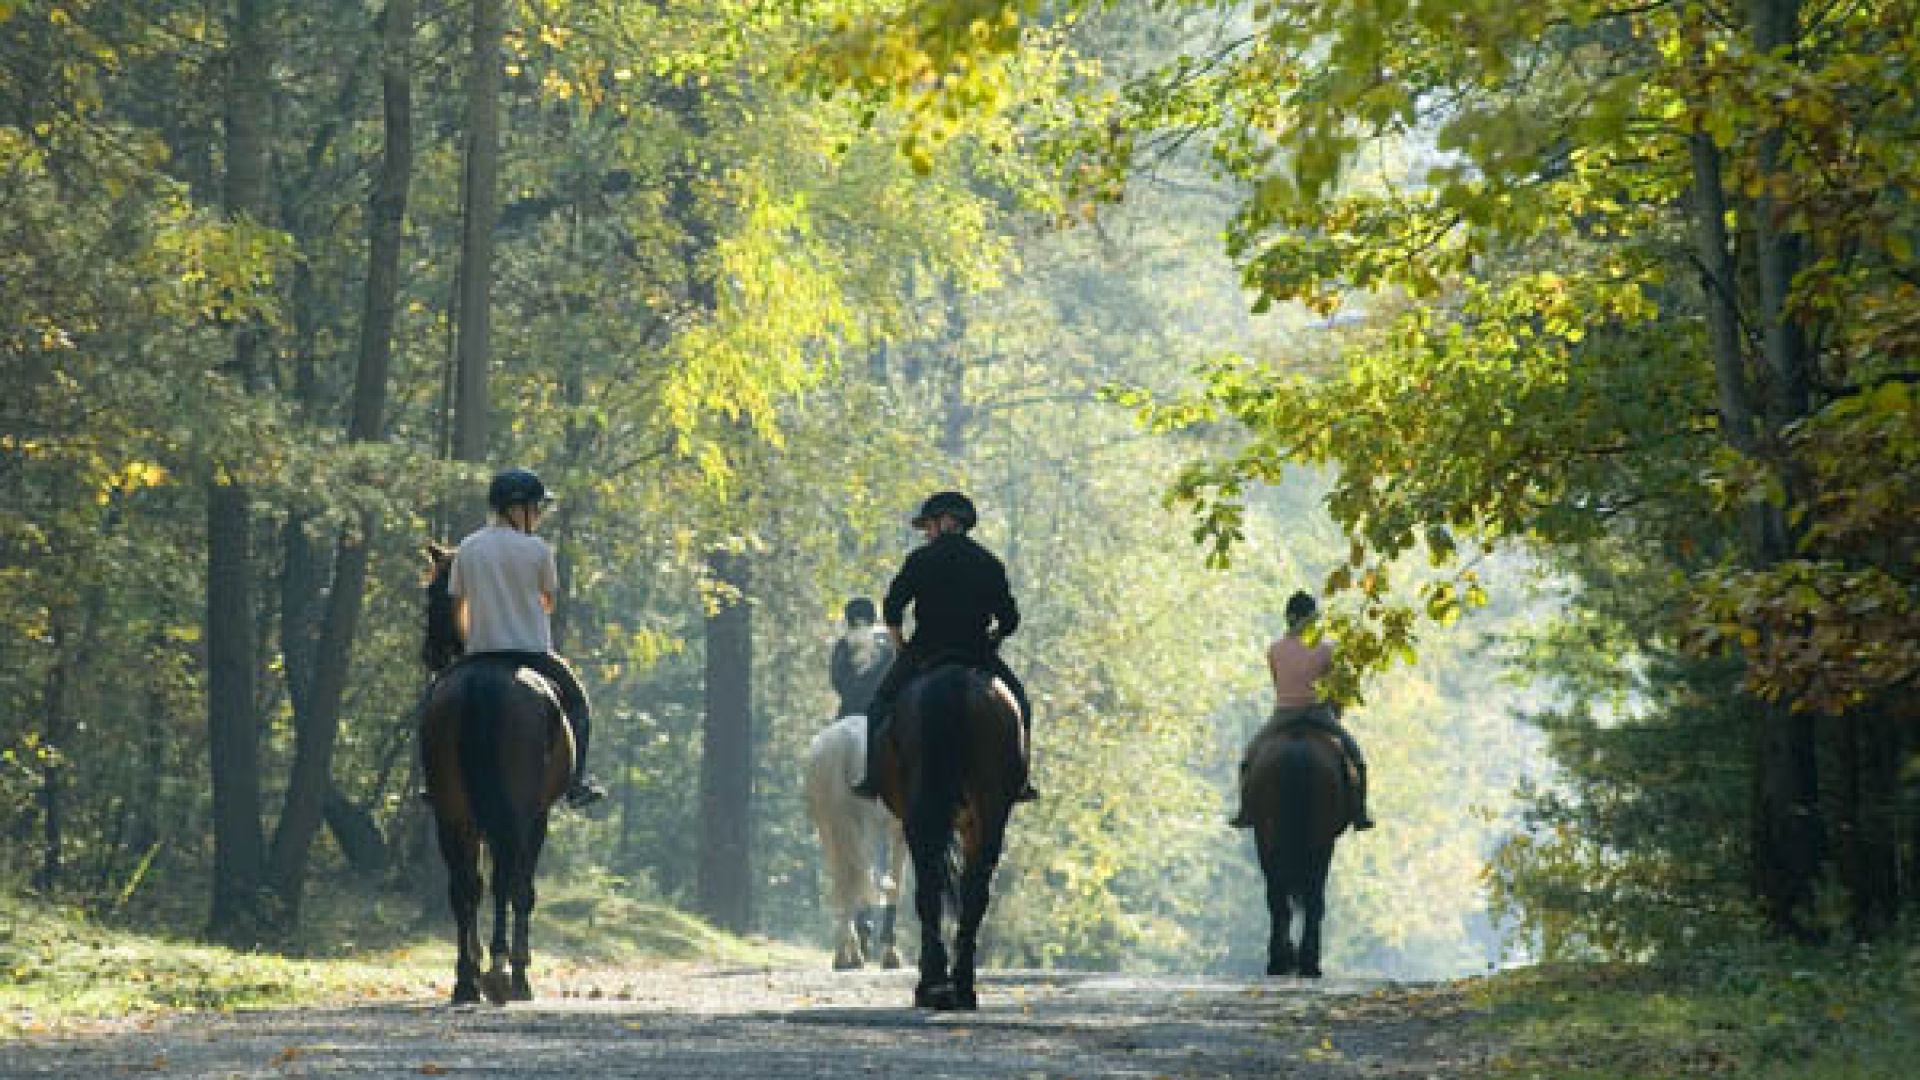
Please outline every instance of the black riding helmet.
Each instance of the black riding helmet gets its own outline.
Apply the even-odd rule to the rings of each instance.
[[[957,491],[941,491],[930,496],[911,520],[911,526],[921,528],[941,516],[952,516],[958,521],[962,531],[969,530],[977,525],[978,515],[973,503],[966,495]]]
[[[1289,599],[1285,608],[1285,615],[1289,622],[1296,622],[1316,615],[1318,611],[1318,604],[1311,595],[1303,591],[1296,591]]]
[[[488,491],[488,504],[494,511],[504,514],[514,505],[532,505],[544,507],[553,501],[542,480],[533,472],[519,467],[500,472],[492,478]]]

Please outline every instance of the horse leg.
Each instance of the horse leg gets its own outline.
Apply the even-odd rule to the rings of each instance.
[[[514,1001],[533,1001],[528,972],[530,965],[530,918],[536,902],[535,871],[539,855],[543,847],[547,828],[547,819],[543,816],[535,822],[521,856],[517,861],[512,902],[514,919],[510,955],[512,971],[507,1000]]]
[[[517,857],[513,844],[497,837],[489,844],[493,854],[492,893],[494,914],[490,952],[490,964],[481,982],[481,988],[488,1000],[495,1005],[504,1005],[508,999],[508,982],[506,970],[507,948],[508,906],[512,888],[512,878]]]
[[[1321,950],[1321,930],[1325,907],[1325,889],[1329,873],[1332,849],[1330,845],[1312,852],[1307,858],[1302,891],[1303,929],[1300,952],[1299,975],[1305,978],[1316,979],[1322,977],[1320,962]]]
[[[867,957],[873,954],[875,945],[876,922],[875,907],[870,904],[861,904],[856,908],[851,921],[851,927],[857,951],[856,958],[861,966]]]
[[[899,896],[905,871],[906,851],[904,842],[896,828],[889,824],[887,833],[888,875],[883,888],[883,904],[880,910],[878,938],[882,968],[889,970],[898,969],[904,963],[895,940]]]
[[[896,942],[897,901],[891,900],[879,909],[876,948],[880,955],[880,963],[883,969],[894,970],[902,966],[903,961]]]
[[[1267,833],[1270,827],[1262,825],[1256,828],[1256,842],[1265,885],[1266,900],[1270,918],[1269,956],[1266,972],[1269,977],[1292,975],[1296,966],[1296,958],[1291,936],[1290,871],[1286,861],[1277,850],[1277,841]]]
[[[991,880],[1002,853],[1008,808],[1003,806],[977,816],[960,888],[961,909],[956,937],[953,970],[956,1009],[977,1009],[975,964],[979,929],[990,901]]]
[[[858,903],[844,902],[835,905],[837,942],[833,964],[835,971],[858,969],[864,965],[864,955],[861,941],[860,910]]]
[[[914,995],[915,1007],[951,1008],[953,988],[949,979],[947,954],[942,938],[943,901],[949,875],[946,846],[950,826],[943,820],[928,820],[929,815],[919,814],[907,834],[916,875],[915,907],[921,927],[920,976]]]
[[[478,867],[479,855],[479,840],[466,830],[442,823],[438,830],[441,852],[448,871],[450,904],[455,918],[457,957],[452,1003],[457,1005],[476,1003],[481,997],[479,986],[481,952],[477,924],[478,903],[483,890]]]

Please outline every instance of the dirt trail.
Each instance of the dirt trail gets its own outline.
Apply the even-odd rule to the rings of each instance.
[[[19,1040],[0,1046],[0,1077],[93,1080],[131,1076],[236,1078],[449,1076],[557,1080],[640,1077],[656,1080],[963,1078],[1006,1080],[1105,1077],[1175,1078],[1266,1077],[1471,1077],[1488,1056],[1470,1033],[1467,1006],[1447,992],[1338,980],[1320,983],[1203,981],[1026,971],[986,973],[978,1013],[932,1014],[907,1007],[913,975],[909,973],[681,968],[535,976],[544,1000],[526,1006],[451,1008],[436,1001],[176,1017],[145,1029]]]

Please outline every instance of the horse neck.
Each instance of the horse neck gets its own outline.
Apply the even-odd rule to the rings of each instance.
[[[427,589],[426,628],[423,655],[429,667],[437,674],[447,667],[464,652],[464,644],[460,637],[454,613],[454,601],[448,589],[448,580],[451,563],[440,565]]]

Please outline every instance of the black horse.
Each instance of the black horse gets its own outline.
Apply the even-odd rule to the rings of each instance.
[[[975,966],[978,932],[988,906],[991,877],[1001,856],[1011,809],[1026,780],[1020,712],[1006,685],[969,666],[951,663],[936,666],[904,687],[877,762],[883,799],[902,822],[916,877],[915,906],[921,927],[920,978],[914,993],[915,1006],[939,1009],[976,1009]],[[951,962],[943,940],[942,919],[948,899],[957,901],[958,917]]]
[[[1320,978],[1321,930],[1325,907],[1325,891],[1336,841],[1349,824],[1345,758],[1332,734],[1310,726],[1269,724],[1257,735],[1248,750],[1243,798],[1245,810],[1252,821],[1271,922],[1267,974]],[[1302,910],[1302,933],[1297,947],[1290,937],[1293,900],[1299,900]]]
[[[449,894],[457,926],[458,955],[453,1003],[477,1003],[482,993],[495,1004],[533,999],[526,968],[530,965],[529,922],[535,899],[534,872],[547,832],[549,810],[566,789],[573,759],[573,739],[554,689],[542,676],[509,660],[480,656],[456,663],[463,653],[448,588],[453,551],[428,544],[432,570],[427,589],[427,628],[422,657],[438,677],[423,701],[420,728],[423,767],[449,881]],[[494,909],[491,968],[482,974],[476,910],[481,896],[480,852],[483,842],[492,857]],[[509,903],[513,909],[512,947],[509,951],[506,924]]]

